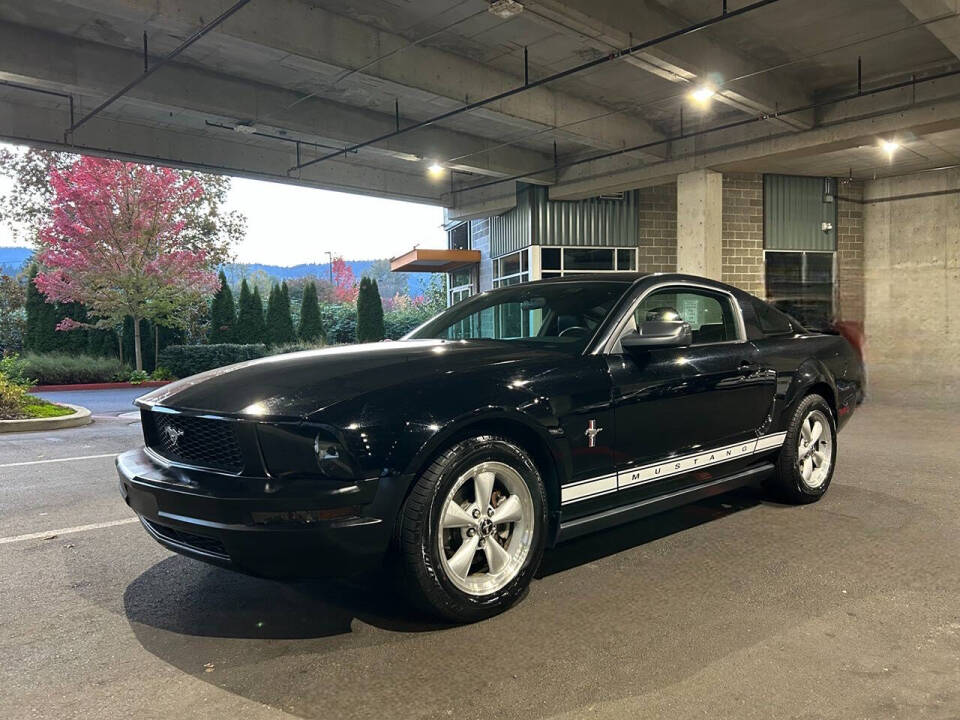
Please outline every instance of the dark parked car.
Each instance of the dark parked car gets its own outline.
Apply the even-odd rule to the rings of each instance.
[[[502,610],[522,596],[547,546],[749,483],[763,482],[781,499],[795,504],[815,501],[826,492],[836,464],[837,432],[864,396],[862,361],[843,337],[809,332],[767,304],[731,286],[686,275],[595,274],[571,276],[503,288],[464,299],[400,341],[302,352],[243,363],[183,379],[139,398],[146,446],[117,457],[122,495],[157,542],[184,555],[258,575],[280,577],[351,573],[388,564],[422,605],[451,619],[474,621]]]

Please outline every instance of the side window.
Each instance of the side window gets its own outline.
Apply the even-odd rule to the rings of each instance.
[[[671,289],[667,288],[650,294],[639,304],[634,313],[634,320],[637,325],[650,320],[667,320],[682,319],[691,325],[694,345],[738,340],[736,318],[730,298],[725,295],[704,290]]]
[[[760,328],[765,335],[774,335],[791,333],[793,328],[788,318],[782,313],[764,302],[755,300],[753,303],[758,323]]]

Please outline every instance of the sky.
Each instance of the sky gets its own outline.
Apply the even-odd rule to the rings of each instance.
[[[349,260],[379,259],[401,255],[415,246],[439,248],[446,246],[446,235],[442,229],[443,213],[439,207],[240,178],[234,178],[227,203],[229,209],[239,210],[247,216],[247,238],[235,248],[237,262],[288,266],[302,263],[327,262],[327,251]],[[0,223],[0,246],[16,245],[9,228]],[[0,176],[0,195],[10,192],[11,182]]]

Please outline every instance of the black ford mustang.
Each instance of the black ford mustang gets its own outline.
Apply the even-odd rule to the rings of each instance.
[[[347,574],[389,563],[419,602],[450,619],[474,620],[499,612],[521,596],[548,545],[752,482],[762,482],[783,501],[805,504],[825,494],[837,460],[837,432],[864,396],[864,371],[859,357],[842,337],[813,333],[750,294],[717,282],[684,275],[580,275],[502,288],[466,299],[398,341],[297,353],[229,366],[181,380],[139,398],[146,446],[117,458],[123,496],[157,542],[191,557],[266,577]]]

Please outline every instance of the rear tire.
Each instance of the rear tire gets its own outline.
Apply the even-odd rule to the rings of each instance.
[[[803,398],[792,414],[784,443],[777,459],[775,475],[767,485],[778,499],[791,504],[805,504],[817,501],[825,494],[832,479],[836,463],[837,441],[836,426],[831,408],[824,398],[817,394],[810,394]]]
[[[479,436],[460,441],[442,453],[418,479],[403,506],[400,521],[399,542],[402,582],[412,601],[429,612],[457,622],[474,622],[499,613],[511,606],[524,594],[540,562],[546,540],[547,502],[544,485],[532,460],[521,448],[506,439],[492,436]]]

